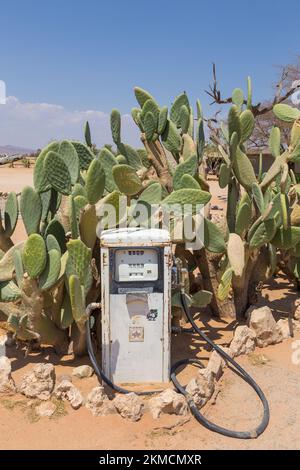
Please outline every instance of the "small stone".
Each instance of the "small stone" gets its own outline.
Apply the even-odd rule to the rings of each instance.
[[[293,316],[295,320],[300,320],[300,298],[297,298],[294,303],[294,312]]]
[[[64,401],[69,401],[71,405],[74,409],[78,409],[83,403],[83,398],[80,392],[71,382],[67,380],[63,380],[57,385],[55,389],[55,393],[56,397],[63,400]]]
[[[155,419],[159,418],[162,413],[168,414],[185,415],[188,413],[188,406],[185,397],[172,389],[167,389],[158,395],[150,399],[148,403],[150,412]]]
[[[55,413],[56,409],[56,408],[55,404],[50,401],[46,401],[44,402],[43,402],[35,408],[36,413],[41,417],[50,417]]]
[[[201,407],[205,405],[211,397],[215,390],[214,377],[213,373],[207,368],[198,370],[197,376],[190,380],[186,387],[186,391],[192,396],[194,401],[197,406]]]
[[[132,421],[137,421],[141,419],[144,404],[140,396],[136,395],[136,394],[132,392],[124,395],[118,395],[113,399],[113,403],[119,414],[124,418],[129,419]]]
[[[290,337],[291,336],[290,331],[290,327],[288,319],[279,319],[277,323],[278,327],[279,327],[282,334],[283,339],[286,339]]]
[[[277,325],[280,329],[284,340],[290,337],[291,337],[291,333],[296,332],[294,331],[299,331],[300,327],[300,323],[296,320],[292,319],[289,321],[290,320],[286,318],[284,319],[279,319],[277,323]],[[292,323],[291,325],[289,324]]]
[[[216,380],[219,380],[222,374],[223,369],[226,365],[225,361],[215,349],[211,354],[207,365],[207,369],[211,371],[213,374]]]
[[[281,330],[279,326],[277,325],[270,308],[266,306],[259,308],[250,308],[246,314],[249,319],[249,327],[253,330],[256,335],[256,342],[259,347],[263,347],[281,342],[283,338]]]
[[[0,356],[0,394],[11,395],[15,393],[16,389],[14,381],[11,376],[11,364],[9,359],[5,356]]]
[[[237,356],[252,353],[255,349],[255,343],[256,335],[254,331],[245,325],[240,325],[235,330],[233,339],[230,345],[230,351],[232,352],[233,358]]]
[[[214,385],[214,376],[211,370],[207,369],[208,368],[203,368],[198,371],[197,376],[190,381],[187,386],[186,390],[192,397],[196,405],[200,407],[204,406],[211,397],[214,391],[215,386]]]
[[[116,409],[112,401],[108,397],[104,390],[104,387],[100,386],[96,386],[98,387],[94,387],[88,395],[86,401],[85,406],[91,411],[94,416],[102,416],[110,414],[116,413]]]
[[[19,387],[19,392],[30,398],[37,398],[41,400],[47,400],[49,399],[54,388],[55,380],[55,369],[52,363],[39,363],[34,366],[31,372],[26,373],[23,378]]]
[[[93,368],[91,366],[87,365],[82,365],[73,369],[72,374],[72,376],[82,379],[83,378],[87,378],[92,376],[94,372]]]
[[[61,374],[59,375],[58,375],[56,379],[56,383],[59,383],[65,380],[72,382],[72,376],[68,374]]]

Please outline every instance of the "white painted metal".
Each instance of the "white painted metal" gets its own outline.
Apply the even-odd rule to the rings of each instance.
[[[119,235],[116,229],[109,234],[103,233],[101,237],[101,269],[102,309],[102,366],[105,374],[116,383],[169,382],[170,364],[170,319],[171,259],[172,255],[168,232],[163,234],[153,233],[153,229],[138,230],[139,236],[133,234],[131,230],[126,235],[123,229]],[[122,249],[116,251],[114,271],[119,282],[118,293],[110,294],[111,279],[113,267],[109,263],[109,258],[110,249],[117,246]],[[159,272],[163,272],[163,292],[153,292],[154,283],[158,278]],[[163,250],[163,256],[159,258],[153,246],[157,247],[161,246]],[[122,282],[131,282],[130,287],[122,287]],[[160,258],[163,265],[160,271],[158,264]],[[144,280],[148,281],[146,286],[142,285]],[[144,267],[137,267],[138,264],[144,264]],[[128,251],[136,251],[130,255]],[[138,263],[136,259],[143,260]],[[129,248],[134,246],[135,250]],[[138,272],[143,274],[137,276]],[[140,250],[140,254],[135,253]]]
[[[164,229],[154,229],[134,228],[129,228],[113,229],[102,231],[100,239],[101,245],[106,246],[144,246],[146,245],[151,246],[151,244],[156,245],[161,245],[170,243],[170,235],[168,231]]]

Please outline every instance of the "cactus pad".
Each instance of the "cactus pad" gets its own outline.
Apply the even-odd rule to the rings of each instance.
[[[198,189],[181,189],[174,191],[163,200],[163,205],[170,204],[168,205],[177,204],[182,204],[180,205],[188,204],[197,205],[195,204],[203,205],[207,204],[211,198],[211,194],[205,191]]]
[[[241,135],[241,129],[239,115],[239,110],[237,106],[233,105],[230,109],[228,115],[228,125],[229,141],[234,131],[235,132],[237,133],[238,139],[240,139]]]
[[[241,113],[240,118],[241,139],[241,142],[244,142],[249,139],[252,134],[255,125],[255,121],[254,117],[252,113],[249,109],[247,109]]]
[[[153,97],[146,91],[143,89],[139,87],[135,87],[134,90],[135,95],[138,102],[141,108],[143,107],[146,101],[150,99],[154,101],[155,101]]]
[[[10,238],[13,233],[15,229],[17,223],[18,215],[18,202],[17,197],[15,192],[10,192],[6,201],[4,213],[4,221],[5,233],[5,237]]]
[[[78,239],[79,240],[70,240],[67,244],[67,248],[69,256],[68,262],[70,262],[72,268],[79,278],[81,283],[84,284],[88,269],[91,259],[91,249],[86,246],[82,241]]]
[[[118,165],[113,168],[113,176],[118,187],[120,191],[127,195],[133,195],[137,193],[142,189],[142,185],[141,181],[133,168],[127,165]]]
[[[278,127],[274,126],[275,127],[272,127],[269,138],[269,147],[272,154],[275,158],[280,154],[280,145],[281,139],[280,130]]]
[[[87,197],[90,204],[95,204],[102,197],[105,187],[105,173],[103,167],[98,159],[94,159],[91,163],[87,172],[85,190],[86,188]]]
[[[139,197],[138,202],[144,202],[151,205],[152,204],[158,204],[161,202],[162,198],[162,186],[158,183],[154,182],[145,188]]]
[[[48,252],[51,250],[57,250],[61,255],[61,251],[60,246],[58,242],[53,234],[49,234],[46,239],[46,245]]]
[[[63,299],[61,311],[60,316],[60,325],[62,329],[65,329],[70,327],[73,322],[73,317],[71,304],[69,295],[65,294]]]
[[[222,163],[220,166],[219,177],[219,184],[220,188],[224,188],[228,185],[230,177],[230,168],[226,163]]]
[[[89,147],[93,146],[92,145],[91,135],[89,123],[90,122],[86,121],[84,129],[84,133],[86,144]]]
[[[198,120],[197,131],[197,153],[199,161],[200,162],[201,162],[203,155],[205,146],[205,142],[204,127],[203,120],[202,118]]]
[[[210,304],[212,297],[212,293],[209,291],[205,290],[201,290],[197,292],[192,296],[192,305],[196,307],[203,308]]]
[[[180,114],[181,108],[184,104],[186,106],[189,111],[190,108],[189,101],[187,96],[186,93],[181,94],[175,98],[174,102],[171,107],[170,112],[170,118],[173,123],[175,123],[178,128],[180,127]]]
[[[226,246],[224,238],[219,228],[212,222],[204,217],[204,238],[203,242],[206,249],[209,251],[216,253],[226,253]]]
[[[127,164],[136,170],[139,170],[142,166],[142,164],[141,159],[139,154],[134,148],[129,145],[125,144],[122,144],[121,148],[120,146],[121,153],[125,156],[127,160],[126,164]]]
[[[155,117],[153,113],[149,111],[146,114],[143,121],[143,125],[145,132],[145,136],[146,138],[149,142],[152,141],[154,135],[156,130],[156,121]]]
[[[227,298],[231,288],[231,284],[232,280],[233,270],[232,268],[228,268],[224,273],[222,276],[221,281],[218,287],[217,296],[220,301],[224,301]]]
[[[235,88],[232,93],[232,101],[237,107],[241,107],[243,105],[244,99],[243,91],[239,88]]]
[[[228,240],[227,247],[227,253],[229,261],[235,275],[238,276],[242,276],[244,270],[245,264],[245,252],[244,243],[240,237],[240,236],[235,233],[231,233]]]
[[[163,106],[160,110],[159,112],[158,123],[158,134],[162,134],[164,131],[167,123],[168,117],[168,110],[167,106]]]
[[[24,225],[26,229],[28,235],[39,232],[39,228],[42,214],[42,204],[41,199],[39,195],[32,187],[26,186],[22,191],[20,201],[20,210]]]
[[[181,188],[192,189],[203,189],[198,182],[194,177],[188,174],[184,174],[181,178]]]
[[[299,118],[300,118],[300,111],[296,108],[294,108],[286,104],[277,104],[273,107],[273,111],[276,117],[281,120],[287,122],[293,122]]]
[[[79,166],[81,170],[87,170],[91,162],[95,157],[91,150],[85,145],[80,142],[74,141],[70,142],[72,143],[76,150],[79,160]]]
[[[190,114],[189,109],[186,105],[182,105],[184,106],[181,106],[179,118],[180,126],[182,130],[183,135],[184,134],[188,132],[190,123]]]
[[[145,127],[145,119],[148,112],[152,113],[154,122],[154,126],[156,130],[160,111],[158,106],[156,102],[152,99],[148,99],[143,105],[140,117],[143,124],[144,129],[146,130]]]
[[[83,286],[81,285],[79,277],[76,275],[71,275],[69,279],[69,285],[70,301],[72,310],[73,318],[77,322],[81,321],[85,315],[84,292]]]
[[[193,155],[197,154],[197,149],[194,141],[192,137],[188,134],[184,134],[182,137],[183,143],[182,154],[183,160],[187,160],[189,158]]]
[[[50,233],[51,234],[53,235],[57,241],[63,254],[66,250],[66,246],[65,231],[62,225],[57,219],[53,219],[48,225],[45,234],[46,239]]]
[[[184,174],[187,174],[193,176],[197,173],[198,160],[196,155],[194,155],[189,158],[178,165],[175,170],[173,178],[173,185],[175,190],[180,189],[181,187],[181,179]]]
[[[71,142],[67,141],[63,141],[60,145],[59,152],[60,155],[64,161],[69,171],[71,179],[71,184],[73,185],[77,182],[79,174],[79,159],[75,148]]]
[[[39,234],[31,234],[26,241],[22,253],[22,259],[25,270],[31,278],[37,278],[43,271],[46,265],[47,257],[46,248],[44,240]]]
[[[98,219],[96,215],[96,210],[94,205],[90,205],[85,207],[85,208],[81,214],[79,228],[80,233],[80,237],[84,244],[93,250],[95,244],[97,235],[96,234],[96,230],[98,222]]]
[[[23,280],[24,270],[22,259],[21,251],[19,250],[15,250],[13,254],[13,259],[15,271],[15,277],[18,285],[20,289],[21,288]]]
[[[13,278],[13,273],[15,268],[14,263],[14,252],[18,250],[19,251],[23,250],[24,242],[20,242],[9,249],[0,260],[0,282],[10,280]]]
[[[283,227],[277,229],[276,233],[274,237],[271,241],[274,246],[281,249],[286,250],[288,250],[294,247],[299,243],[300,243],[300,227],[295,226],[291,226],[286,230],[284,230]]]
[[[250,239],[250,241],[249,245],[250,249],[257,249],[272,240],[276,232],[276,223],[274,219],[271,219],[264,221],[260,224],[258,226],[254,233]]]
[[[105,147],[101,150],[101,151],[99,155],[99,160],[103,168],[105,175],[105,187],[109,193],[110,192],[111,192],[117,188],[112,174],[112,170],[115,165],[118,165],[118,163],[112,152]]]
[[[162,139],[163,143],[167,150],[174,154],[178,154],[181,150],[182,140],[178,132],[177,131],[176,126],[172,121],[168,120],[164,131],[162,134]]]
[[[62,194],[67,195],[71,194],[71,178],[70,173],[66,164],[61,156],[55,152],[51,151],[47,153],[44,162],[44,168],[46,172],[48,181],[54,189]]]
[[[69,196],[69,214],[71,233],[71,237],[76,240],[79,236],[78,217],[78,213],[74,200],[73,196]]]
[[[121,117],[120,113],[117,109],[113,109],[110,116],[110,121],[112,137],[115,144],[118,145],[121,141]]]
[[[252,191],[253,197],[255,201],[257,207],[261,215],[262,214],[263,214],[265,207],[264,197],[261,190],[260,186],[256,183],[253,183],[252,186]]]
[[[249,159],[245,153],[241,151],[238,146],[236,153],[233,163],[233,169],[236,177],[239,182],[247,191],[251,191],[252,187],[252,184],[256,182],[256,178],[253,167]]]
[[[19,288],[15,283],[14,281],[6,281],[4,282],[0,282],[0,301],[5,302],[11,302],[15,301],[21,297],[21,292]]]
[[[46,266],[39,278],[39,286],[41,290],[47,290],[53,287],[59,277],[61,266],[61,256],[60,252],[55,249],[51,249],[48,253],[48,258]]]
[[[38,192],[43,192],[49,190],[51,186],[48,181],[46,172],[44,168],[44,159],[49,151],[59,152],[59,142],[52,142],[42,150],[37,158],[35,163],[33,177],[35,190]]]
[[[237,211],[235,228],[235,232],[241,237],[245,236],[244,235],[251,223],[252,210],[251,205],[246,202],[240,204]]]

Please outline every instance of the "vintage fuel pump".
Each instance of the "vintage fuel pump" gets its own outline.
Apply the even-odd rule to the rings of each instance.
[[[161,229],[121,228],[102,231],[100,236],[101,254],[101,304],[95,303],[89,304],[86,309],[87,317],[87,347],[92,364],[99,379],[105,381],[115,392],[126,393],[132,391],[117,385],[126,383],[167,382],[171,379],[176,389],[186,397],[191,412],[198,421],[209,429],[227,436],[243,439],[255,438],[265,430],[269,421],[269,408],[265,395],[250,375],[232,358],[203,332],[196,323],[186,301],[186,297],[180,265],[173,256],[169,231]],[[178,380],[176,374],[178,368],[188,364],[194,364],[204,367],[200,360],[185,358],[172,365],[170,360],[171,344],[171,288],[173,284],[179,289],[182,307],[192,327],[191,329],[183,329],[182,333],[195,332],[231,366],[233,370],[255,390],[263,406],[263,414],[261,422],[254,430],[241,432],[229,430],[211,422],[199,411],[192,398]],[[95,310],[101,309],[102,343],[102,368],[94,352],[91,337],[90,315]],[[140,395],[152,394],[156,391],[136,392]]]
[[[170,323],[171,275],[172,257],[170,237],[167,230],[151,229],[129,229],[124,229],[104,231],[101,236],[101,255],[102,351],[102,367],[105,375],[115,382],[168,382],[170,378]]]

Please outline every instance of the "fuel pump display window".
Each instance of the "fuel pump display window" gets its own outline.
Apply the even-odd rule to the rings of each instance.
[[[115,252],[115,265],[116,281],[120,282],[141,281],[156,281],[158,278],[158,252],[154,249],[144,248],[146,249],[120,249]]]

